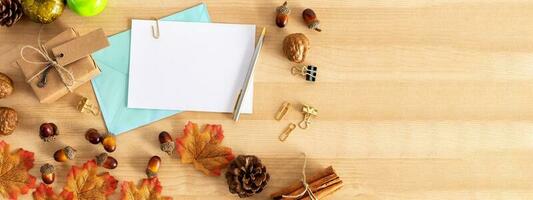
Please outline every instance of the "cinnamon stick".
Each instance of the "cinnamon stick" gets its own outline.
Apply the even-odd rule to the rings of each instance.
[[[301,180],[299,180],[294,182],[287,187],[279,191],[272,194],[271,193],[271,198],[274,199],[281,199],[283,195],[292,193],[297,190],[303,188],[303,184],[302,184]],[[311,183],[330,175],[335,174],[335,172],[332,166],[330,166],[326,168],[309,177],[306,178],[307,183]]]
[[[310,183],[308,183],[310,188],[313,193],[317,191],[322,188],[327,187],[327,185],[332,185],[327,183],[329,183],[337,179],[338,180],[340,181],[339,177],[334,173],[334,174],[329,175]],[[302,184],[302,187],[288,194],[284,194],[290,196],[294,196],[300,194],[304,191],[305,191],[305,186],[304,188]]]
[[[322,199],[327,196],[333,193],[339,189],[344,186],[343,182],[341,181],[334,184],[316,192],[314,194],[317,198],[318,199]],[[300,199],[301,200],[310,200],[310,197],[307,195]]]
[[[312,192],[315,192],[329,187],[340,182],[342,182],[342,181],[338,176],[337,178],[324,184],[318,186],[318,188],[317,186],[315,190],[312,190]]]

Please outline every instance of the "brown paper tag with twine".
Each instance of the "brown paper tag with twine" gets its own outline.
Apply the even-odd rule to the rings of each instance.
[[[50,103],[54,102],[65,95],[69,93],[69,88],[73,90],[97,76],[100,72],[90,54],[109,45],[107,38],[101,29],[99,29],[88,34],[80,37],[74,29],[70,28],[47,41],[44,45],[44,47],[51,58],[55,58],[58,63],[62,63],[64,67],[72,73],[75,83],[67,88],[56,70],[52,69],[47,76],[47,83],[45,87],[39,88],[37,84],[40,78],[36,78],[29,80],[29,84],[41,103]],[[16,62],[21,69],[27,80],[45,68],[46,65],[29,63],[20,57]],[[38,52],[28,51],[24,51],[24,56],[27,60],[36,61],[46,61]],[[91,45],[85,45],[91,43]]]

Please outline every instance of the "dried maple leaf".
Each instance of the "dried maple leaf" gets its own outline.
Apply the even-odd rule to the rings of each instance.
[[[5,141],[0,141],[0,197],[12,199],[17,199],[19,194],[27,194],[29,190],[35,187],[36,178],[32,176],[27,172],[33,167],[34,163],[34,153],[20,149],[13,153],[10,153],[9,145]]]
[[[82,168],[75,166],[72,167],[67,177],[67,181],[61,196],[64,199],[91,200],[105,200],[110,195],[114,192],[117,186],[117,180],[107,172],[98,175],[98,168],[94,160],[90,160],[84,164]]]
[[[121,190],[121,200],[172,200],[172,197],[162,197],[161,195],[162,187],[157,177],[147,179],[143,179],[138,188],[133,182],[126,181],[122,183]]]
[[[65,199],[56,194],[52,188],[43,183],[41,183],[35,190],[32,194],[34,200],[72,200],[72,198],[69,199]]]
[[[176,140],[176,150],[180,155],[182,163],[194,163],[195,168],[207,175],[218,176],[221,174],[221,170],[227,166],[231,160],[235,157],[232,152],[233,149],[220,145],[224,137],[222,127],[221,125],[206,125],[202,132],[199,132],[197,124],[189,122],[184,129],[184,135]]]

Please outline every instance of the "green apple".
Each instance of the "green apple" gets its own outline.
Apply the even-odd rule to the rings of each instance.
[[[67,3],[68,7],[73,11],[81,16],[94,16],[100,14],[105,8],[107,4],[107,0],[68,0]]]

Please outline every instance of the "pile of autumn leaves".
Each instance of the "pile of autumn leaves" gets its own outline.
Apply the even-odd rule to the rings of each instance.
[[[15,199],[21,194],[27,194],[30,190],[34,188],[33,197],[36,200],[64,200],[83,199],[92,200],[105,199],[115,191],[118,181],[107,172],[98,174],[98,168],[94,160],[90,160],[80,167],[74,165],[68,174],[66,184],[62,192],[58,194],[54,192],[52,188],[42,183],[35,188],[36,178],[27,172],[34,166],[34,153],[21,149],[11,153],[8,144],[0,140],[0,197]],[[138,187],[131,182],[123,182],[121,190],[121,199],[125,200],[142,199],[171,199],[160,195],[162,188],[157,178],[143,179]]]
[[[27,194],[30,190],[35,189],[32,193],[34,200],[104,200],[115,192],[118,182],[116,179],[107,172],[102,173],[98,173],[98,168],[94,160],[89,161],[80,166],[73,166],[70,170],[67,176],[67,180],[62,192],[57,193],[50,187],[42,183],[36,187],[36,178],[29,174],[29,170],[34,166],[34,153],[21,149],[12,153],[7,143],[0,141],[0,199],[4,198],[15,199],[22,194]],[[183,136],[176,140],[176,150],[180,155],[182,163],[192,163],[199,170],[208,175],[219,176],[221,169],[225,168],[234,157],[231,149],[220,144],[224,137],[221,125],[208,125],[200,132],[197,125],[189,122],[185,127]],[[121,200],[156,200],[171,199],[173,198],[161,196],[162,187],[157,177],[142,179],[140,184],[137,187],[133,182],[125,181],[121,184]]]

